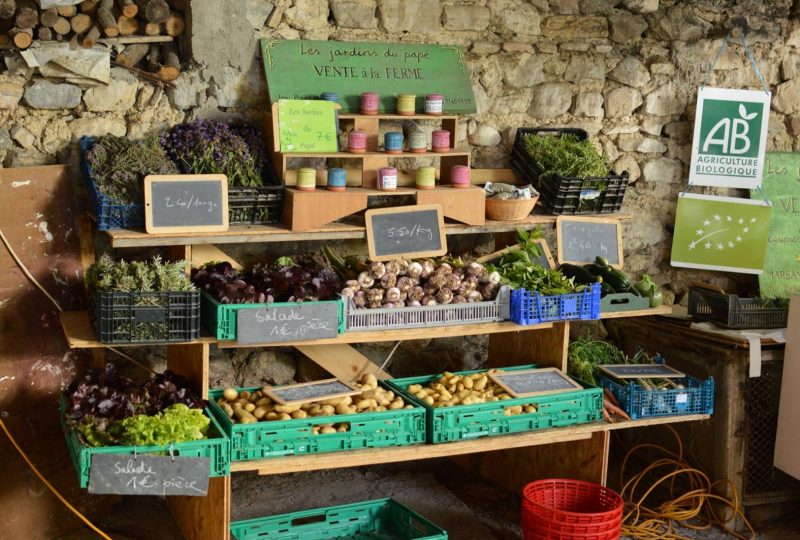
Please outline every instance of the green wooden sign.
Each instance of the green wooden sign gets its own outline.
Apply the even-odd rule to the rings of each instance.
[[[328,101],[312,100],[282,100],[278,101],[278,113],[279,135],[281,151],[285,153],[301,152],[305,153],[312,152],[338,152],[338,132],[336,114],[336,104]]]
[[[800,294],[800,153],[780,152],[767,152],[765,162],[762,192],[753,192],[752,197],[760,199],[765,197],[773,203],[773,212],[768,241],[764,272],[759,276],[760,292],[763,297],[787,297],[792,294]]]
[[[476,104],[463,51],[457,46],[433,45],[261,39],[261,48],[270,100],[272,104],[281,99],[318,99],[322,92],[335,92],[339,94],[343,112],[360,112],[360,95],[364,92],[377,92],[380,96],[379,113],[393,113],[396,109],[396,95],[403,93],[416,94],[417,112],[423,113],[425,94],[442,93],[445,99],[444,114],[464,114],[476,112]]]

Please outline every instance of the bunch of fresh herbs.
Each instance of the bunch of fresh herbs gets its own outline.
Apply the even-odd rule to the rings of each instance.
[[[125,137],[107,135],[95,138],[87,152],[86,159],[92,171],[92,176],[100,192],[124,204],[141,204],[143,200],[143,180],[146,175],[157,175],[176,174],[178,170],[159,144],[158,137],[154,135],[139,141],[131,141]]]
[[[195,290],[193,285],[184,272],[187,263],[183,261],[173,262],[163,262],[159,256],[154,256],[151,261],[127,261],[123,260],[115,261],[109,254],[104,254],[86,271],[86,282],[89,289],[107,292],[178,292]]]
[[[602,177],[609,176],[610,168],[607,162],[590,141],[579,139],[575,134],[564,134],[560,136],[546,136],[534,134],[525,134],[523,138],[523,144],[527,152],[536,162],[542,173],[542,178],[555,173],[565,177],[583,178]]]
[[[262,141],[257,131],[251,127],[233,127],[223,122],[199,119],[190,123],[178,125],[161,135],[161,144],[171,159],[175,161],[182,172],[188,174],[223,174],[227,176],[229,185],[236,187],[255,187],[263,185],[264,168],[269,166]]]
[[[626,355],[612,343],[587,336],[583,336],[570,343],[568,353],[568,372],[577,378],[591,384],[596,385],[597,366],[602,365],[627,363]]]
[[[560,271],[544,267],[540,264],[538,259],[540,252],[537,239],[542,238],[542,233],[539,229],[529,232],[522,230],[517,231],[520,247],[510,251],[501,256],[498,260],[486,265],[486,269],[490,272],[497,271],[501,277],[501,283],[508,285],[514,289],[526,289],[530,291],[536,291],[546,295],[566,294],[582,290],[585,286],[575,286],[573,279],[565,277]]]

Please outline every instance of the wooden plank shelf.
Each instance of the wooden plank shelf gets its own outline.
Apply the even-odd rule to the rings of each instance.
[[[319,228],[300,232],[293,232],[281,224],[269,225],[257,225],[231,226],[228,231],[190,235],[183,233],[170,233],[148,234],[143,230],[121,229],[106,231],[112,248],[128,248],[217,244],[260,243],[314,241],[324,241],[350,239],[362,240],[366,238],[364,225],[339,222],[335,222]],[[554,225],[557,216],[551,215],[532,214],[521,221],[500,221],[488,220],[482,225],[473,226],[454,223],[445,224],[446,234],[451,235],[476,234],[490,234],[516,231],[518,229],[529,229],[539,225]],[[601,214],[602,217],[611,217],[624,221],[631,221],[631,214]]]
[[[418,158],[425,157],[470,156],[472,152],[466,151],[458,151],[451,148],[449,152],[435,152],[429,151],[425,153],[415,153],[406,151],[398,153],[391,153],[380,151],[369,151],[362,153],[341,152],[301,153],[297,152],[285,153],[280,153],[285,159],[298,158],[331,158],[360,159],[373,157],[390,158]]]
[[[420,114],[410,115],[388,114],[366,115],[355,113],[344,113],[340,112],[338,116],[340,120],[365,120],[369,119],[388,120],[397,120],[401,121],[406,120],[427,120],[439,122],[443,120],[455,121],[460,117],[453,115],[434,115]]]
[[[519,434],[481,438],[472,440],[440,444],[431,444],[316,454],[265,459],[252,461],[235,462],[231,463],[231,472],[241,472],[254,471],[262,475],[268,475],[307,471],[322,470],[437,458],[534,446],[590,439],[593,433],[621,429],[703,420],[709,419],[710,415],[690,415],[662,417],[612,423],[599,422],[569,427],[549,429]]]
[[[221,341],[209,336],[202,336],[198,340],[181,344],[216,344],[221,348],[320,345],[326,345],[381,342],[457,337],[473,335],[527,332],[552,328],[554,323],[543,323],[538,325],[522,326],[510,321],[448,326],[372,331],[346,332],[334,338],[306,341],[300,341],[239,345],[236,341]],[[153,346],[153,343],[135,344],[108,344],[97,341],[87,311],[65,311],[60,314],[61,324],[70,348],[97,348],[108,347]],[[670,314],[671,306],[661,306],[653,309],[601,314],[601,318],[637,317]],[[169,343],[173,345],[181,343]]]

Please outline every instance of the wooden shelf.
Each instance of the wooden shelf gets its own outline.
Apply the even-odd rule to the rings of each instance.
[[[346,332],[334,338],[309,341],[287,342],[240,345],[234,341],[218,341],[219,348],[259,347],[282,346],[344,344],[384,342],[444,338],[474,335],[493,334],[513,332],[525,332],[552,328],[552,323],[545,323],[537,325],[521,326],[514,322],[498,322],[435,327],[372,331],[366,331]]]
[[[432,121],[451,120],[456,120],[460,117],[453,115],[434,115],[420,114],[410,115],[388,114],[366,115],[355,113],[342,113],[340,112],[338,116],[340,120],[352,120],[359,119],[366,120],[370,119],[387,120],[428,120]]]
[[[97,340],[87,311],[62,311],[59,316],[62,328],[70,348],[83,349],[111,347],[116,348],[132,346],[153,346],[153,343],[130,344],[121,343],[115,344],[102,343]],[[207,343],[215,343],[216,339],[209,337],[202,337],[198,340],[190,342],[180,342],[168,343],[168,345]]]
[[[332,469],[427,459],[542,445],[589,439],[593,433],[613,430],[709,419],[709,415],[692,415],[663,417],[613,423],[599,422],[563,428],[557,428],[512,435],[489,437],[443,444],[425,444],[421,445],[294,456],[231,463],[231,472],[254,471],[263,475],[282,474],[296,472]]]
[[[106,231],[112,248],[127,248],[213,244],[323,241],[349,239],[366,239],[364,225],[335,222],[320,228],[301,232],[293,232],[281,224],[263,225],[231,226],[228,231],[197,234],[171,233],[148,234],[142,230],[134,230],[122,229]],[[450,235],[513,232],[519,228],[530,229],[537,225],[554,225],[557,216],[549,215],[532,214],[521,221],[500,221],[486,220],[485,225],[471,226],[460,224],[446,224],[446,234]],[[602,214],[598,217],[611,217],[624,221],[632,219],[630,214]]]
[[[473,335],[534,331],[552,328],[553,323],[545,323],[537,325],[522,326],[510,321],[424,328],[417,328],[375,331],[346,332],[335,338],[317,340],[241,345],[234,341],[221,341],[209,336],[203,336],[198,340],[192,342],[170,343],[172,344],[203,343],[216,344],[221,348],[317,345],[350,344],[458,337]],[[87,311],[65,311],[60,314],[61,324],[70,348],[89,348],[143,346],[152,346],[152,343],[134,344],[108,344],[97,341]],[[637,317],[668,314],[671,310],[671,306],[662,306],[654,309],[601,314],[601,318]]]
[[[341,152],[319,153],[299,153],[295,152],[289,153],[280,153],[285,159],[298,158],[335,158],[360,159],[373,157],[390,158],[410,158],[433,157],[462,156],[470,156],[472,152],[466,151],[459,151],[451,149],[447,152],[438,152],[428,151],[425,153],[402,152],[398,153],[389,153],[381,151],[369,151],[362,153]]]

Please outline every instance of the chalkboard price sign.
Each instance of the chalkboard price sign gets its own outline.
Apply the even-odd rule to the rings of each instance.
[[[594,262],[597,256],[601,256],[607,259],[610,265],[616,268],[622,268],[623,262],[621,223],[616,219],[583,217],[577,216],[560,216],[556,219],[558,263],[583,264]]]
[[[210,458],[171,456],[104,454],[94,454],[91,460],[88,491],[93,494],[145,495],[170,496],[174,495],[189,496],[203,496],[207,495],[210,467]]]
[[[556,368],[537,369],[520,371],[498,371],[492,372],[488,375],[496,384],[500,386],[510,395],[514,397],[522,397],[551,394],[583,389],[580,385]]]
[[[337,379],[327,379],[324,380],[298,384],[282,387],[270,388],[266,391],[266,395],[275,401],[281,404],[297,404],[356,395],[362,391],[353,386],[345,383]]]
[[[632,378],[684,378],[685,374],[670,367],[662,364],[616,364],[614,365],[602,365],[598,366],[601,371],[615,378],[621,379]]]
[[[237,343],[248,344],[313,340],[318,339],[335,338],[338,334],[340,304],[336,301],[320,302],[272,304],[262,307],[244,308],[237,310]]]
[[[441,205],[431,204],[368,210],[365,214],[368,249],[370,258],[375,261],[384,261],[402,257],[411,258],[444,255],[447,250],[446,239]]]
[[[229,225],[228,216],[227,181],[225,175],[151,175],[144,178],[145,219],[146,231],[150,233],[215,232],[226,231]]]

